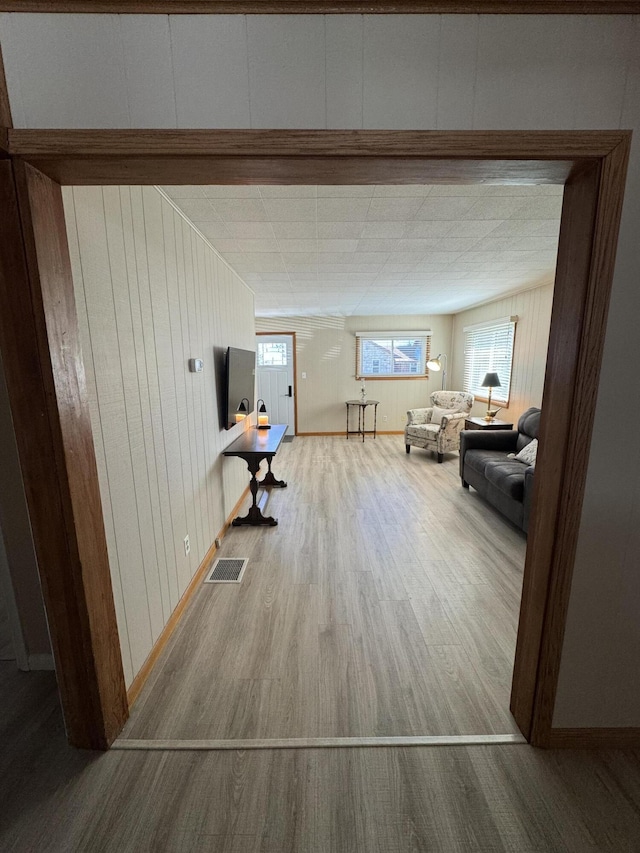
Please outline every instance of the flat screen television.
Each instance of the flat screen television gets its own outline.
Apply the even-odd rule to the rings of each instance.
[[[229,347],[226,356],[225,409],[226,415],[225,428],[230,429],[237,421],[236,416],[243,400],[248,414],[253,411],[255,402],[255,379],[256,357],[255,352]]]

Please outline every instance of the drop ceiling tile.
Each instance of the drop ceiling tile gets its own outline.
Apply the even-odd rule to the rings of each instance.
[[[286,272],[281,256],[276,253],[255,253],[251,254],[237,253],[230,253],[223,255],[231,266],[239,272]]]
[[[280,251],[277,239],[273,238],[274,239],[239,239],[236,241],[239,245],[239,251],[248,253],[263,252],[271,253]]]
[[[400,236],[410,239],[433,238],[438,238],[446,236],[457,223],[446,220],[438,221],[432,220],[430,221],[415,221],[405,223],[404,233]]]
[[[314,222],[316,218],[316,199],[294,199],[281,198],[277,199],[266,199],[262,201],[268,217],[272,222],[298,222],[303,221],[310,222]]]
[[[214,199],[223,198],[260,198],[260,192],[258,186],[222,185],[206,185],[201,187],[205,197]]]
[[[470,219],[465,221],[456,221],[452,223],[451,228],[447,235],[447,238],[459,238],[474,237],[481,238],[490,234],[494,236],[493,231],[502,224],[502,220],[474,220]]]
[[[522,204],[519,209],[514,212],[511,218],[516,219],[537,219],[546,220],[560,217],[562,204],[562,198],[535,197]]]
[[[316,236],[316,222],[272,222],[271,226],[277,239],[314,239]]]
[[[230,238],[230,235],[226,225],[219,221],[213,222],[206,222],[195,220],[194,224],[201,232],[204,236],[210,239],[215,238]]]
[[[406,221],[376,221],[363,223],[363,227],[360,235],[362,239],[397,239],[403,237],[407,226]]]
[[[318,239],[318,251],[322,253],[336,253],[354,252],[359,249],[359,240],[335,239]],[[379,249],[378,247],[378,251],[385,251]]]
[[[327,239],[358,239],[360,236],[365,226],[365,222],[317,222],[317,234],[318,238]]]
[[[286,276],[286,272],[284,275],[280,273],[272,273],[266,272],[262,273],[262,277],[265,281],[270,282],[278,281],[283,280]]]
[[[185,215],[193,222],[221,221],[219,217],[208,200],[195,198],[196,199],[182,199],[178,205]]]
[[[533,199],[525,201],[524,206],[522,197],[484,197],[476,202],[466,213],[463,218],[473,220],[503,220],[511,218],[516,212],[533,203]],[[544,203],[548,199],[542,199]]]
[[[318,250],[318,241],[315,239],[279,239],[278,244],[282,252],[287,253],[316,253]]]
[[[270,186],[260,186],[259,190],[263,199],[272,198],[316,198],[317,194],[317,187],[305,185],[291,186],[293,185],[285,186],[274,185]]]
[[[362,239],[357,242],[357,251],[362,252],[392,252],[397,250],[399,241],[395,239]]]
[[[203,186],[187,186],[171,185],[162,187],[163,191],[171,198],[175,200],[179,199],[196,198],[204,198]]]
[[[559,232],[559,215],[557,219],[533,220],[514,219],[506,221],[500,223],[496,223],[496,227],[490,232],[490,237],[494,238],[509,237],[544,236],[552,236],[557,239]]]
[[[412,218],[416,213],[423,203],[422,197],[416,198],[376,198],[372,199],[367,216],[367,221],[395,221],[404,219],[407,220]]]
[[[237,241],[232,239],[224,238],[215,238],[209,238],[217,251],[224,255],[228,253],[238,253],[242,251]]]
[[[229,236],[236,238],[247,239],[272,239],[274,236],[274,230],[271,223],[265,221],[261,222],[241,221],[234,222],[227,222],[226,225]]]
[[[425,185],[421,184],[417,185],[405,184],[407,185],[377,185],[374,189],[374,197],[401,197],[405,198],[418,197],[424,198],[430,194],[433,187],[429,185]]]
[[[317,218],[319,222],[340,222],[361,221],[366,220],[369,207],[371,200],[367,198],[318,198],[317,203]]]
[[[371,198],[374,193],[375,187],[371,185],[326,185],[317,187],[317,192],[318,198]]]
[[[222,221],[229,222],[263,221],[268,218],[261,200],[257,199],[212,199],[211,204],[218,214]]]
[[[430,196],[425,199],[420,208],[415,214],[415,219],[420,220],[438,221],[439,220],[452,220],[466,217],[466,215],[478,200],[474,198],[464,197],[448,197],[438,198]],[[488,217],[475,217],[478,218],[490,218]]]
[[[319,263],[319,271],[322,273],[330,272],[339,273],[344,273],[355,272],[376,274],[380,269],[380,264],[359,264],[356,266],[352,264],[328,263]]]

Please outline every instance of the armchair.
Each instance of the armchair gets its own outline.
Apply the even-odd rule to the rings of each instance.
[[[465,392],[451,391],[437,391],[430,394],[431,406],[427,408],[412,409],[407,412],[408,420],[404,431],[406,452],[410,453],[411,446],[432,450],[436,452],[438,463],[443,461],[444,453],[459,450],[460,444],[460,433],[464,427],[465,420],[471,409],[474,399],[473,395]],[[447,414],[437,421],[432,419],[435,407],[442,410],[447,410]]]

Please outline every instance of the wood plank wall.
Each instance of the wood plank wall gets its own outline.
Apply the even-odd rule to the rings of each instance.
[[[461,387],[464,367],[464,327],[474,324],[516,315],[519,319],[516,328],[510,401],[509,405],[500,412],[499,418],[515,422],[528,407],[541,405],[543,390],[553,295],[553,283],[494,301],[459,313],[454,316],[454,364],[451,387]],[[474,404],[473,415],[485,415],[486,403],[479,402]]]
[[[254,349],[253,293],[154,187],[77,187],[64,189],[65,210],[109,554],[126,683],[129,687],[248,481],[242,462],[219,456],[241,427],[221,431],[217,398],[222,392],[220,373],[227,345]],[[188,373],[187,359],[200,356],[206,364],[201,374]],[[190,535],[191,554],[184,555],[184,536]]]

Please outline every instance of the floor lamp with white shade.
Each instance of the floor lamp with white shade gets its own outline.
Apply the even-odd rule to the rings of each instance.
[[[427,368],[437,372],[442,370],[442,390],[445,389],[447,366],[447,356],[443,353],[439,353],[434,359],[430,359],[427,363]]]

